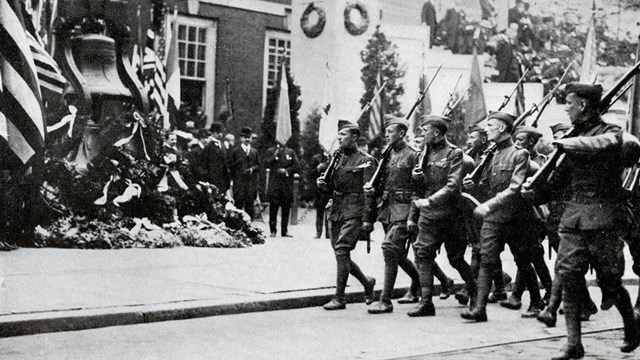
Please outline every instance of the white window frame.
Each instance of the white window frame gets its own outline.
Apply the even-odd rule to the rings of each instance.
[[[205,68],[205,86],[203,104],[203,110],[207,118],[206,128],[214,121],[215,77],[216,52],[217,38],[217,22],[213,20],[188,16],[178,15],[177,20],[177,25],[181,25],[204,28],[207,28],[206,39]],[[177,32],[174,36],[178,36]],[[185,79],[189,79],[187,76]]]
[[[262,97],[262,108],[263,114],[266,103],[266,99],[268,88],[269,61],[269,39],[274,38],[280,40],[284,40],[289,41],[290,45],[289,52],[289,58],[290,62],[293,50],[291,46],[292,44],[292,38],[290,32],[271,30],[266,30],[265,33],[264,51],[263,58],[263,84],[262,88],[263,92]]]

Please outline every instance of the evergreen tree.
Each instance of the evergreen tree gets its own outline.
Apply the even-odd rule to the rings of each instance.
[[[312,201],[316,190],[315,184],[316,178],[312,175],[316,173],[310,167],[313,162],[312,157],[315,155],[324,151],[319,142],[319,128],[322,117],[322,109],[316,106],[307,117],[305,121],[305,125],[300,139],[301,145],[301,155],[300,160],[302,168],[302,183],[301,200],[306,201]]]
[[[363,81],[365,92],[360,100],[361,107],[364,107],[373,98],[378,73],[381,73],[382,82],[387,81],[384,92],[384,99],[383,108],[386,112],[397,116],[401,116],[400,107],[398,97],[404,94],[404,87],[399,81],[405,74],[405,70],[400,63],[397,46],[387,39],[377,26],[375,32],[369,40],[365,49],[360,54],[364,66],[361,70],[361,80]],[[358,124],[363,134],[367,132],[370,114],[366,113],[358,120]]]
[[[260,138],[259,149],[262,153],[275,144],[276,123],[275,118],[279,95],[280,88],[277,86],[268,90],[262,126],[262,135]],[[288,66],[286,66],[286,73],[289,91],[290,109],[290,114],[292,130],[292,134],[286,145],[295,151],[299,156],[300,152],[300,122],[298,118],[299,110],[301,106],[301,101],[299,98],[301,94],[300,86],[294,84],[294,79],[291,74]],[[281,79],[282,74],[279,74],[276,83],[279,84]]]

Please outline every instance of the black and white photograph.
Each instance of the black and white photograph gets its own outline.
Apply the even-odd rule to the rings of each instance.
[[[0,0],[0,359],[139,360],[226,359],[233,360],[638,359],[640,341],[640,0]]]

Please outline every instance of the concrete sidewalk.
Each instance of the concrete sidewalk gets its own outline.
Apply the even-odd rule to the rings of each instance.
[[[314,212],[300,209],[301,223],[290,228],[294,238],[268,238],[266,244],[244,249],[220,249],[198,248],[99,250],[25,249],[0,254],[0,336],[11,336],[200,317],[217,315],[318,306],[329,300],[335,290],[335,262],[329,239],[315,239]],[[373,241],[371,254],[366,254],[366,243],[360,243],[352,256],[365,273],[378,278],[377,292],[382,288],[384,263],[380,245],[384,235],[378,223],[372,237]],[[363,289],[355,279],[349,278],[349,301],[363,301]],[[437,260],[445,272],[460,284],[460,276],[449,266],[444,249]],[[515,265],[508,251],[503,254],[503,269],[514,277]],[[409,286],[409,278],[401,271],[396,286],[398,296]],[[625,279],[635,284],[629,253]]]

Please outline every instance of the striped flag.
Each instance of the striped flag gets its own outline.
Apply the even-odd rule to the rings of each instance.
[[[292,132],[290,112],[291,111],[290,106],[289,91],[285,63],[282,62],[280,75],[281,77],[280,83],[278,104],[275,117],[276,121],[276,141],[284,146],[291,136]]]
[[[144,56],[142,66],[143,81],[149,86],[149,98],[152,106],[162,114],[166,119],[168,115],[167,105],[168,101],[168,96],[166,86],[167,79],[164,65],[154,49],[155,35],[154,31],[150,29],[147,32],[147,43],[144,52]]]
[[[477,122],[482,120],[486,116],[487,112],[484,94],[483,91],[483,82],[480,70],[476,46],[473,49],[473,55],[470,76],[470,83],[471,87],[469,93],[469,100],[467,101],[466,112],[466,125],[469,126],[473,125]]]
[[[178,35],[176,30],[177,26],[177,8],[174,9],[173,23],[168,18],[166,22],[167,28],[165,32],[166,44],[166,58],[167,81],[166,85],[167,97],[167,115],[169,114],[169,109],[180,109],[181,103],[181,79],[178,54]],[[164,120],[164,127],[169,129],[170,125],[169,119],[168,115]]]
[[[9,158],[19,160],[22,164],[26,164],[37,154],[42,154],[44,143],[45,131],[41,101],[41,96],[36,73],[36,68],[24,25],[24,21],[18,0],[0,0],[0,55],[0,76],[2,84],[0,92],[0,133],[9,150],[6,159],[4,153],[0,154],[4,161],[11,162]]]
[[[66,78],[62,75],[62,71],[49,53],[44,49],[44,45],[40,42],[31,34],[27,31],[27,37],[36,68],[39,84],[44,96],[45,90],[50,91],[56,94],[61,95],[67,83]]]
[[[377,97],[375,97],[369,112],[370,118],[368,132],[370,140],[382,135],[384,127],[383,124],[383,120],[384,112],[383,105],[385,101],[384,96],[384,91]],[[373,92],[374,96],[379,90],[381,86],[382,82],[381,72],[379,72],[377,77]]]

